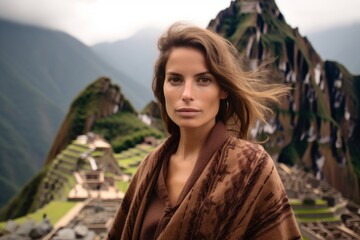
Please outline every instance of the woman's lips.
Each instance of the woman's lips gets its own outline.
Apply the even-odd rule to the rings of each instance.
[[[200,110],[192,108],[180,108],[176,110],[177,114],[178,112],[180,116],[187,117],[192,117],[196,115],[200,112]]]

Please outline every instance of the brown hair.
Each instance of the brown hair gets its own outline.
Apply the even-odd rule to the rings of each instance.
[[[249,131],[258,118],[261,122],[266,122],[266,113],[272,112],[269,102],[279,102],[279,97],[287,93],[289,89],[283,85],[264,83],[268,74],[264,67],[264,65],[253,71],[245,71],[237,50],[230,42],[211,30],[202,28],[196,26],[180,23],[175,23],[169,27],[167,31],[158,39],[158,48],[160,52],[154,68],[154,73],[152,85],[152,89],[157,100],[160,106],[161,115],[166,128],[171,135],[179,135],[179,127],[168,117],[165,107],[165,101],[163,89],[165,78],[166,65],[172,49],[179,47],[191,47],[199,50],[204,54],[207,66],[218,82],[222,89],[228,93],[228,97],[224,100],[220,100],[220,107],[217,116],[217,121],[221,121],[228,126],[228,129],[235,132],[237,137],[247,139]]]

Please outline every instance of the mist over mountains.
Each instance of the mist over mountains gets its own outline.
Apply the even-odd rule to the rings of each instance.
[[[355,23],[357,24],[339,26],[308,34],[308,37],[310,41],[321,56],[322,58],[341,62],[345,66],[346,66],[351,73],[359,75],[360,73],[360,48],[357,46],[360,38],[360,23]]]
[[[162,29],[152,28],[144,28],[129,38],[109,43],[102,43],[92,46],[92,48],[103,60],[116,69],[126,74],[139,83],[146,86],[150,91],[151,87],[153,68],[158,53],[157,50],[157,40],[162,33]]]

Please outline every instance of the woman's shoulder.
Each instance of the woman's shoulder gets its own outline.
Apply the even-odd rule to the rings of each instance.
[[[259,163],[265,160],[266,161],[270,159],[272,159],[271,158],[263,146],[258,143],[256,143],[241,139],[234,137],[230,137],[229,141],[228,142],[228,147],[227,154],[228,160],[237,162],[237,164],[243,163],[244,164],[251,162],[254,163]]]
[[[246,140],[234,137],[230,137],[229,142],[233,147],[236,152],[258,153],[266,153],[266,152],[263,146],[258,143],[253,142]]]

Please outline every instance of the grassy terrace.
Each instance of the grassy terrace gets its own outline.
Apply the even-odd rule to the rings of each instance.
[[[52,201],[52,202],[40,209],[35,212],[20,218],[14,219],[14,221],[21,224],[22,223],[29,219],[31,219],[35,221],[36,222],[41,222],[43,218],[43,215],[46,214],[48,218],[53,225],[59,221],[71,208],[75,206],[76,202],[58,201]],[[5,230],[6,222],[0,222],[0,228]]]
[[[68,194],[72,187],[75,186],[75,181],[74,177],[72,173],[76,168],[77,164],[77,160],[78,160],[82,152],[88,151],[88,147],[84,145],[79,145],[73,142],[64,150],[58,155],[54,161],[54,163],[48,171],[45,178],[49,186],[54,186],[53,190],[48,192],[46,199],[43,200],[48,201],[50,196],[57,201],[66,200]]]
[[[89,147],[86,145],[80,144],[74,141],[75,142],[72,142],[71,146],[70,144],[68,148],[72,150],[74,150],[78,152],[84,152],[89,150]]]
[[[104,155],[104,152],[102,151],[95,151],[90,154],[90,155],[95,158],[98,157],[100,157]]]
[[[306,209],[294,210],[294,213],[297,214],[312,214],[325,213],[329,213],[333,212],[330,208],[326,207],[318,209]]]
[[[338,216],[333,216],[335,217],[325,218],[297,218],[299,217],[295,218],[301,223],[312,222],[336,222],[341,221],[340,217]]]
[[[147,148],[143,146],[140,149],[137,147],[126,150],[118,154],[115,154],[115,157],[121,169],[125,169],[122,171],[127,174],[132,176],[134,175],[136,171],[138,166],[146,155],[149,152],[154,148],[150,146],[150,147]],[[127,190],[130,183],[131,182],[123,181],[116,181],[116,186],[119,190],[120,191],[125,193]]]
[[[62,154],[63,157],[64,155],[67,156],[72,157],[76,159],[79,158],[82,152],[75,152],[71,150],[68,148],[64,150],[63,150],[61,154]]]
[[[122,181],[117,181],[116,183],[116,187],[117,187],[119,191],[125,193],[127,190],[129,186],[130,182]]]
[[[76,163],[76,158],[68,157],[65,155],[61,155],[61,156],[57,158],[61,161],[58,162],[62,164],[65,163],[72,165],[75,165]]]
[[[118,164],[125,174],[131,175],[132,176],[134,175],[136,171],[138,166],[147,154],[154,149],[154,147],[149,145],[144,144],[140,144],[136,146],[136,147],[125,150],[117,154],[115,154],[115,160],[116,158]],[[117,188],[122,192],[126,192],[127,189],[129,185],[129,182],[121,181],[117,181],[116,184]]]
[[[118,159],[122,159],[131,157],[135,156],[139,154],[139,152],[132,151],[128,150],[127,150],[125,151],[124,151],[120,153],[115,155],[116,158]]]
[[[148,153],[154,149],[154,147],[149,145],[144,144],[140,144],[136,146],[136,147],[125,150],[120,152],[121,153],[115,154],[115,158],[118,160],[120,159],[129,158],[138,155],[143,157],[144,156]]]
[[[297,199],[290,199],[290,204],[293,205],[301,205],[303,204],[301,200]],[[328,203],[325,200],[321,199],[316,199],[315,201],[315,205],[325,205]]]
[[[129,155],[126,155],[130,157],[124,158],[117,158],[118,165],[119,165],[121,169],[124,169],[123,172],[132,176],[136,171],[138,166],[144,158],[145,154],[139,154],[134,152],[135,155],[130,156],[130,153]]]
[[[132,165],[137,165],[142,161],[143,157],[139,156],[131,156],[133,157],[129,157],[124,159],[117,160],[117,161],[119,165],[119,166],[124,167],[128,167]]]
[[[132,176],[134,175],[137,170],[137,168],[135,167],[131,168],[129,168],[124,171],[124,173],[128,174]]]
[[[131,156],[127,153],[124,153],[122,152],[118,154],[115,154],[115,158],[118,160],[123,159],[125,159]]]
[[[145,152],[149,152],[153,150],[155,147],[151,146],[152,145],[143,144],[139,144],[137,147],[137,149],[139,149]]]
[[[122,169],[126,169],[125,172],[127,173],[131,173],[135,172],[137,167],[146,155],[149,152],[154,148],[149,148],[147,149],[143,147],[140,149],[136,147],[135,147],[122,152],[118,154],[115,154],[115,157],[119,165]]]
[[[300,223],[313,222],[334,222],[341,221],[340,216],[329,216],[329,214],[334,213],[334,208],[331,208],[327,206],[327,202],[324,200],[320,199],[316,199],[315,201],[315,205],[303,205],[302,201],[301,201],[297,199],[290,199],[290,204],[293,206],[300,206],[302,207],[298,209],[293,207],[293,210],[295,214],[296,218]],[[315,214],[319,214],[319,217],[314,217],[312,216]],[[304,217],[304,215],[306,216],[307,213],[308,214],[313,217],[310,217]],[[324,214],[323,218],[321,215]]]

